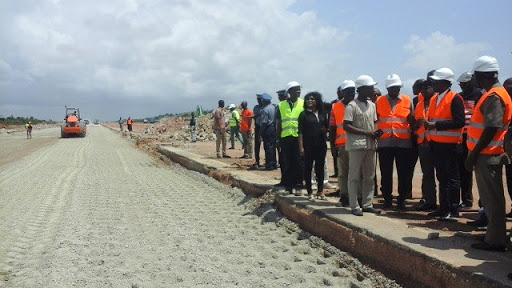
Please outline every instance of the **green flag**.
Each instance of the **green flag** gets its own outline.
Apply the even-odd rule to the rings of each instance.
[[[196,110],[196,114],[197,116],[201,116],[203,115],[203,111],[201,106],[199,105],[198,105]]]

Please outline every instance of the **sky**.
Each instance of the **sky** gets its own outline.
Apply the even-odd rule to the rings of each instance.
[[[495,56],[499,61],[501,82],[512,75],[512,45],[510,12],[512,8],[512,0],[399,1],[273,0],[108,0],[18,0],[14,1],[0,0],[0,115],[63,120],[66,106],[80,108],[82,117],[107,121],[116,120],[120,117],[143,118],[169,113],[193,112],[199,104],[205,110],[216,109],[219,98],[237,105],[246,100],[252,108],[256,103],[256,93],[268,92],[277,103],[276,91],[284,88],[289,81],[298,81],[302,86],[303,95],[310,91],[320,91],[327,102],[335,99],[337,88],[343,80],[356,78],[363,73],[372,76],[381,91],[386,92],[384,81],[387,74],[397,73],[405,84],[401,92],[412,96],[412,84],[417,79],[426,77],[428,71],[444,67],[452,68],[456,78],[463,72],[470,70],[475,59],[483,55]],[[453,82],[453,90],[460,91],[458,84]]]

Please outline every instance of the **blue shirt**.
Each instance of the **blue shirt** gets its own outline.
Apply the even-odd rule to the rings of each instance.
[[[275,106],[271,104],[268,104],[262,108],[260,115],[260,125],[262,126],[271,125],[274,123],[275,113]]]
[[[261,113],[262,107],[262,106],[258,104],[254,106],[253,111],[255,122],[256,125],[261,125],[261,117],[259,117]]]

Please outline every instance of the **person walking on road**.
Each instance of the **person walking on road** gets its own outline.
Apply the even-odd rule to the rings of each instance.
[[[330,119],[329,123],[330,129],[331,141],[335,144],[330,144],[336,151],[336,159],[338,170],[337,175],[339,191],[340,191],[340,205],[345,207],[349,205],[348,186],[349,160],[348,153],[345,148],[346,138],[345,130],[343,128],[343,123],[345,108],[355,97],[355,83],[351,80],[344,80],[338,90],[339,90],[338,97],[339,100],[332,104]]]
[[[252,159],[252,153],[253,149],[252,145],[253,143],[252,124],[253,113],[248,107],[247,101],[242,101],[241,104],[242,111],[241,112],[241,116],[240,129],[244,145],[244,155],[240,158],[247,159]]]
[[[240,114],[236,108],[236,104],[231,104],[227,107],[230,111],[230,116],[228,121],[230,130],[230,135],[231,147],[228,149],[232,150],[235,149],[235,138],[239,140],[242,145],[244,145],[244,143],[240,135],[239,129],[240,127]]]
[[[312,188],[312,176],[313,162],[317,183],[317,197],[322,200],[326,198],[323,193],[324,177],[326,176],[324,170],[327,147],[326,143],[327,141],[328,119],[324,112],[324,104],[322,99],[322,95],[318,92],[310,92],[304,96],[304,109],[300,114],[298,118],[298,137],[299,153],[304,159],[304,176],[307,191],[310,201],[315,201]]]
[[[120,127],[120,131],[123,132],[123,122],[121,116],[118,121],[119,127]]]
[[[193,112],[191,112],[191,118],[189,124],[190,133],[190,137],[192,142],[196,142],[196,122],[195,113]]]
[[[452,70],[448,68],[441,68],[436,70],[432,76],[434,91],[438,93],[431,98],[428,110],[428,121],[424,122],[425,129],[428,130],[428,135],[433,155],[436,174],[439,184],[439,198],[440,208],[428,214],[430,216],[439,217],[438,220],[443,221],[457,221],[459,215],[458,211],[460,190],[460,180],[457,155],[461,152],[460,146],[464,124],[464,110],[462,97],[450,89],[454,78],[454,74]]]
[[[132,132],[132,126],[133,122],[130,117],[128,117],[127,122],[127,127],[129,132]]]
[[[377,119],[376,108],[374,103],[370,99],[374,93],[374,87],[377,83],[369,75],[361,75],[356,79],[355,84],[359,96],[349,103],[346,107],[343,122],[343,127],[346,133],[346,149],[349,154],[349,164],[348,185],[349,203],[353,215],[359,216],[363,216],[363,212],[379,214],[381,211],[373,207],[374,184],[376,153],[376,140],[383,133],[376,126]],[[358,203],[357,195],[358,193],[360,182],[362,182],[362,203]]]
[[[224,104],[225,106],[224,100],[218,100],[218,108],[214,109],[213,116],[214,120],[213,129],[216,135],[216,150],[217,158],[232,158],[226,154],[226,126],[224,110]],[[222,155],[221,157],[220,148],[222,143]]]
[[[276,168],[275,139],[275,107],[271,103],[272,97],[266,93],[262,93],[262,99],[263,107],[260,113],[261,120],[260,123],[260,134],[258,137],[263,140],[264,147],[265,153],[265,170],[275,170]]]
[[[27,139],[31,139],[32,137],[31,132],[32,134],[32,127],[33,129],[31,121],[28,121],[25,125],[27,135]]]
[[[400,92],[402,85],[400,77],[396,74],[391,74],[386,77],[385,82],[388,94],[378,97],[376,102],[377,118],[377,126],[383,133],[378,140],[378,147],[379,163],[381,174],[381,189],[384,199],[384,208],[392,208],[393,176],[393,163],[396,162],[396,166],[398,177],[398,188],[397,209],[405,209],[405,200],[408,194],[412,189],[412,179],[410,179],[411,135],[410,124],[414,123],[413,104],[409,96]]]
[[[507,161],[503,146],[506,132],[512,117],[512,102],[505,88],[501,86],[498,79],[499,67],[496,58],[489,56],[482,56],[476,60],[473,66],[475,81],[479,87],[486,91],[475,106],[467,131],[467,144],[469,152],[465,164],[467,170],[474,170],[480,198],[488,219],[487,231],[483,242],[471,244],[472,248],[481,250],[506,252],[506,225],[504,192],[502,175],[503,163]]]
[[[303,180],[303,164],[299,154],[298,139],[298,117],[304,109],[304,100],[300,98],[301,88],[300,84],[296,81],[292,81],[287,84],[285,91],[289,96],[289,98],[280,102],[278,106],[279,113],[276,113],[277,127],[277,137],[276,143],[281,150],[281,154],[283,158],[283,174],[282,181],[286,189],[290,194],[294,192],[296,196],[302,196]]]

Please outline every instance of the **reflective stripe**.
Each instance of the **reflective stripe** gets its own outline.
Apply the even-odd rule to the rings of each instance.
[[[430,119],[430,121],[435,121],[433,122],[438,121],[444,121],[449,120],[451,119],[437,118],[434,118]]]
[[[337,135],[336,138],[344,138],[345,137],[345,133],[339,135]]]
[[[285,118],[287,119],[282,119],[281,122],[283,123],[293,121],[298,121],[298,118]]]
[[[431,130],[430,133],[431,135],[444,136],[453,136],[455,137],[462,136],[462,132],[453,132],[445,131]]]
[[[470,122],[470,125],[468,126],[480,129],[485,129],[485,127],[483,123]],[[498,129],[500,130],[508,130],[509,125],[507,124],[502,127]]]
[[[342,128],[343,127],[343,123],[340,123],[336,125],[336,128]]]
[[[289,126],[287,127],[283,127],[281,131],[290,130],[295,130],[298,128],[293,126]]]
[[[399,129],[389,128],[385,128],[381,130],[384,132],[389,132],[406,133],[410,133],[410,129]]]
[[[495,141],[490,141],[487,147],[490,146],[502,146],[504,142],[503,140],[497,140]],[[479,139],[476,139],[472,137],[468,137],[467,140],[467,141],[475,144],[475,146]]]
[[[384,118],[381,118],[377,121],[382,122],[399,122],[403,123],[407,122],[407,119],[400,118],[396,117],[388,117]]]

